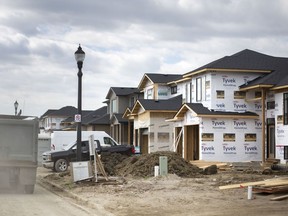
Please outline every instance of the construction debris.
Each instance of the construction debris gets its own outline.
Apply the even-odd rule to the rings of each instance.
[[[280,178],[275,178],[262,181],[252,182],[248,182],[244,183],[236,184],[221,186],[220,185],[219,189],[226,189],[241,188],[249,186],[260,186],[265,187],[282,186],[288,186],[288,177],[284,177]]]
[[[222,190],[224,189],[243,188],[250,186],[253,186],[253,192],[260,193],[271,193],[269,194],[276,193],[280,193],[287,192],[288,190],[288,177],[283,177],[279,178],[275,178],[262,181],[252,182],[248,182],[244,183],[221,186],[218,188]],[[282,200],[288,198],[288,195],[283,195],[281,196],[272,198],[269,200],[275,201]]]
[[[283,200],[288,198],[288,195],[281,195],[283,196],[279,196],[272,198],[269,199],[272,201],[278,201]]]
[[[229,164],[227,163],[221,162],[209,161],[197,160],[193,160],[195,161],[190,161],[190,163],[204,170],[205,169],[208,167],[213,166],[211,165],[216,165],[219,170],[224,170],[229,169]]]

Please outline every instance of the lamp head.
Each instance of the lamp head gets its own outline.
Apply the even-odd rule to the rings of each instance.
[[[80,43],[78,49],[75,53],[75,58],[77,63],[80,62],[82,62],[82,64],[85,58],[85,53],[82,49],[80,45]]]
[[[18,104],[17,99],[14,103],[14,106],[17,111],[18,108]]]

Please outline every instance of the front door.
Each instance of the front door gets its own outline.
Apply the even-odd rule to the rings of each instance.
[[[186,130],[185,134],[184,149],[185,155],[184,153],[184,158],[189,161],[195,160],[199,160],[199,125],[193,125],[191,126],[185,126],[185,130]]]
[[[268,125],[268,146],[267,144],[268,150],[267,148],[268,158],[271,159],[275,159],[275,125]]]

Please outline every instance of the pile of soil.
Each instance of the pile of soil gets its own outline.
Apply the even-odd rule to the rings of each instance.
[[[115,167],[115,166],[119,164],[129,157],[129,156],[118,153],[103,152],[101,155],[101,160],[103,164],[105,171],[109,176],[113,176],[117,175],[117,173]]]
[[[109,154],[101,155],[101,159],[104,165],[104,168],[108,175],[132,176],[137,177],[150,177],[154,176],[154,167],[159,165],[159,156],[166,156],[168,164],[168,174],[175,174],[180,177],[198,177],[201,171],[197,166],[193,165],[182,158],[178,153],[172,152],[164,152],[157,152],[148,154],[131,156],[129,157],[118,154]]]

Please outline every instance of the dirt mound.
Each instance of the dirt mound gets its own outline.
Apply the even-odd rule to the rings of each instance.
[[[117,153],[103,152],[101,155],[101,160],[104,166],[104,168],[106,172],[109,176],[112,176],[117,174],[116,171],[115,166],[119,164],[123,161],[129,157],[127,155],[123,155],[119,153]]]
[[[168,173],[172,174],[176,174],[177,176],[184,177],[194,177],[199,176],[200,171],[198,167],[189,163],[185,160],[178,154],[174,152],[156,152],[152,153],[143,155],[137,155],[125,158],[119,154],[109,154],[101,156],[101,160],[103,161],[106,172],[110,175],[118,175],[125,176],[129,175],[139,177],[149,177],[154,176],[154,167],[159,165],[159,156],[167,156],[168,164]]]

